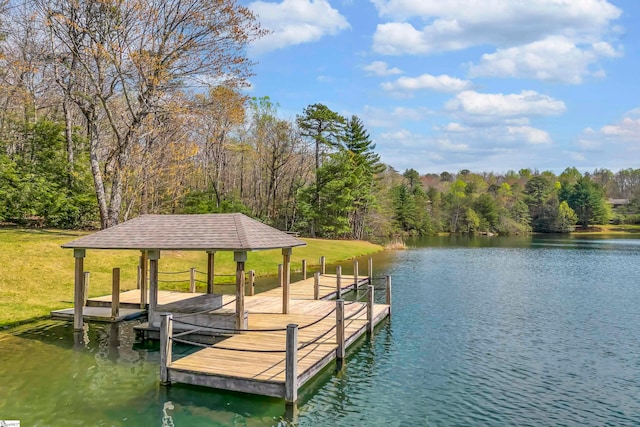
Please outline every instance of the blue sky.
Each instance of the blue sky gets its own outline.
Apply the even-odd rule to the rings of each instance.
[[[293,119],[309,104],[321,103],[346,116],[357,115],[364,121],[383,161],[401,171],[411,167],[422,173],[456,172],[461,170],[505,172],[526,167],[557,172],[573,165],[583,172],[605,167],[614,170],[640,167],[640,0],[309,0],[243,1],[271,33],[250,46],[249,57],[257,62],[249,91],[250,96],[267,96],[280,105],[281,117]]]

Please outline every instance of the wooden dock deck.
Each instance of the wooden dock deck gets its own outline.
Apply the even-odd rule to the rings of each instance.
[[[284,398],[288,401],[295,401],[299,389],[334,360],[343,358],[347,348],[360,337],[390,315],[390,305],[361,300],[369,297],[368,292],[375,292],[367,277],[357,277],[340,275],[340,295],[356,289],[359,300],[338,302],[332,299],[338,295],[338,278],[334,275],[321,275],[289,284],[288,314],[283,314],[283,287],[277,287],[265,292],[244,296],[244,307],[247,313],[247,329],[240,332],[232,329],[201,327],[183,319],[191,319],[188,313],[173,313],[170,321],[171,327],[160,347],[165,353],[160,379],[165,383],[183,383],[239,392]],[[158,310],[176,303],[194,301],[206,294],[169,291],[158,291]],[[140,311],[140,289],[119,293],[120,312]],[[287,348],[292,349],[287,337],[288,325],[297,325],[297,340],[295,344],[295,380],[287,373]],[[110,316],[112,295],[87,299],[86,314],[103,309],[105,318]],[[171,345],[167,346],[167,342],[188,344],[203,347],[191,354],[172,360]],[[222,295],[222,308],[212,310],[207,313],[233,312],[236,295]],[[143,331],[147,337],[162,339],[162,330],[144,322],[135,328]],[[72,318],[73,312],[71,308],[66,316]],[[291,394],[292,386],[295,390],[293,399]],[[336,314],[341,309],[342,315]]]
[[[292,300],[291,314],[263,314],[254,313],[249,315],[249,332],[235,335],[223,341],[171,362],[167,367],[167,382],[177,382],[282,398],[286,398],[286,325],[298,324],[298,332],[296,389],[300,388],[335,359],[338,348],[336,330],[335,301],[308,301]],[[366,303],[352,302],[344,305],[344,326],[345,348],[352,344],[367,331],[368,321]],[[372,322],[375,326],[389,315],[389,306],[375,303]],[[182,342],[174,337],[175,342]]]

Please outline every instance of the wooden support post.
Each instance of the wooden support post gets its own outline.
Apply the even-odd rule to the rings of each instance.
[[[357,291],[358,286],[359,274],[359,265],[357,260],[354,260],[353,262],[353,266],[354,284]]]
[[[326,257],[321,255],[320,260],[321,274],[326,274]]]
[[[234,259],[237,265],[236,272],[236,329],[241,330],[247,329],[244,320],[244,296],[245,291],[244,287],[245,279],[245,263],[247,259],[247,252],[243,251],[236,251],[234,254]]]
[[[289,425],[294,426],[299,425],[298,418],[299,420],[299,409],[297,404],[293,403],[291,404],[285,404],[285,414],[284,418],[285,424],[283,425]]]
[[[248,288],[248,295],[250,296],[254,296],[255,294],[255,270],[251,270],[247,273],[249,273]]]
[[[148,302],[148,256],[147,251],[141,251],[139,269],[140,267],[140,308],[145,310]]]
[[[111,316],[112,320],[116,320],[119,316],[120,294],[120,268],[113,268],[112,273],[112,293],[111,312]]]
[[[391,308],[392,298],[391,289],[392,291],[391,282],[391,276],[386,276],[386,303],[389,307],[389,315],[391,315]]]
[[[306,259],[303,259],[302,262],[302,279],[305,280],[307,279],[307,264]]]
[[[338,299],[336,302],[336,342],[337,346],[336,351],[336,359],[341,360],[345,358],[346,349],[345,348],[345,327],[344,304],[344,300]]]
[[[281,287],[283,286],[283,266],[282,264],[278,264],[278,286]]]
[[[285,373],[285,400],[287,404],[295,403],[298,399],[297,395],[298,391],[297,364],[298,336],[298,324],[287,324],[286,341],[286,350]]]
[[[148,315],[150,326],[154,321],[154,316],[157,309],[158,301],[158,279],[160,252],[159,250],[149,250],[147,254],[149,261],[149,304]]]
[[[320,272],[315,272],[314,275],[314,300],[318,300],[319,299],[320,289]]]
[[[373,276],[373,261],[372,257],[369,257],[368,260],[368,280],[369,284],[372,284]]]
[[[142,271],[141,264],[141,256],[139,259],[139,264],[137,267],[136,285],[136,289],[140,289],[141,287],[141,269]]]
[[[374,327],[374,285],[368,285],[367,309],[367,333],[372,334]]]
[[[190,270],[190,283],[189,292],[191,293],[195,293],[196,291],[196,271],[195,267],[191,267]]]
[[[90,272],[86,271],[85,271],[83,275],[83,295],[84,299],[83,306],[86,306],[88,297],[88,291],[90,279]]]
[[[163,385],[170,385],[170,382],[168,369],[171,365],[172,361],[172,344],[173,326],[172,313],[164,313],[161,315],[160,338],[160,383]]]
[[[336,269],[336,299],[341,299],[341,281],[342,283],[341,275],[342,273],[341,266],[337,266]]]
[[[207,294],[214,294],[214,288],[215,266],[215,251],[207,251]]]
[[[292,252],[292,248],[282,248],[283,262],[282,280],[283,282],[283,305],[282,314],[289,314],[290,310],[290,261]]]
[[[74,249],[75,266],[74,289],[74,330],[79,331],[83,329],[83,325],[84,285],[84,258],[87,252],[83,249]]]

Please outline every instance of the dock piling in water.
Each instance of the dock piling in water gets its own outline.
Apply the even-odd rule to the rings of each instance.
[[[345,350],[345,333],[344,300],[338,299],[336,302],[336,342],[337,346],[336,351],[336,359],[340,361],[344,360],[346,351]]]
[[[298,399],[297,365],[298,339],[298,324],[288,324],[286,332],[286,350],[285,373],[285,399],[286,403],[295,403]]]
[[[74,289],[74,330],[78,331],[83,329],[83,325],[84,281],[84,258],[87,252],[83,249],[74,249],[75,266]]]
[[[342,270],[341,266],[337,266],[336,269],[336,297],[337,299],[341,299],[342,286],[341,285],[342,274]]]
[[[368,285],[367,306],[367,333],[372,334],[374,326],[374,285]]]
[[[148,256],[147,251],[142,250],[139,260],[140,282],[140,308],[145,309],[148,302],[147,298],[148,280]]]
[[[113,320],[117,319],[119,317],[120,303],[119,299],[120,293],[120,268],[113,268],[112,273],[112,295],[111,312],[111,316]]]
[[[172,346],[173,324],[172,314],[168,313],[164,313],[161,315],[160,338],[160,383],[163,385],[170,385],[168,368],[171,364],[172,360]]]
[[[386,303],[389,307],[389,316],[391,313],[392,294],[391,292],[391,276],[386,276]]]

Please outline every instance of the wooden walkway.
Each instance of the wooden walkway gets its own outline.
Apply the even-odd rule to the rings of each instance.
[[[173,291],[158,290],[158,304],[162,305],[192,298],[196,296],[205,295],[202,293],[193,293]],[[140,289],[135,289],[120,293],[120,306],[127,308],[140,306]],[[111,307],[112,295],[105,295],[107,296],[96,297],[87,299],[87,306],[100,307]]]
[[[249,332],[235,335],[218,343],[172,362],[168,367],[168,382],[178,382],[248,393],[285,398],[286,362],[286,327],[290,324],[297,324],[299,329],[297,359],[297,388],[299,389],[325,367],[337,358],[335,301],[310,301],[294,300],[291,305],[291,313],[287,315],[249,313]],[[345,304],[345,347],[350,345],[366,332],[368,323],[366,304],[358,302]],[[389,315],[389,305],[375,304],[374,309],[374,325],[380,322]],[[259,329],[268,329],[273,331],[265,332],[255,332]]]
[[[133,308],[120,308],[118,317],[113,318],[110,306],[87,306],[83,308],[83,317],[86,321],[101,322],[114,323],[136,319],[146,315],[146,310]],[[60,319],[68,320],[73,319],[74,313],[73,307],[68,309],[64,309],[51,311],[51,318]]]
[[[203,348],[189,355],[172,360],[170,349],[168,359],[161,369],[165,374],[160,376],[167,383],[185,383],[227,390],[289,399],[287,395],[287,373],[286,365],[287,325],[298,325],[298,338],[297,342],[295,392],[323,369],[335,360],[338,352],[338,323],[336,317],[337,303],[334,299],[338,292],[337,279],[335,275],[321,275],[316,289],[314,277],[289,284],[289,314],[282,314],[284,290],[281,286],[253,296],[244,296],[244,307],[248,314],[248,330],[234,335],[224,331],[213,331],[211,335],[227,334],[226,338],[212,345],[203,344],[198,338],[213,338],[197,330],[191,335],[183,331],[198,328],[180,321],[180,317],[188,316],[175,313],[172,324],[177,328],[173,342],[198,345]],[[373,304],[369,308],[366,302],[368,277],[359,276],[357,296],[363,301],[344,302],[344,350],[365,333],[390,315],[390,306],[385,304]],[[158,291],[158,306],[189,300],[206,294],[169,291]],[[131,290],[119,294],[121,311],[140,308],[140,290]],[[105,310],[105,316],[110,316],[111,295],[88,299],[85,311]],[[356,287],[354,276],[342,275],[340,293],[344,294]],[[235,295],[222,295],[223,308],[211,312],[233,311]],[[161,335],[159,329],[146,324],[135,327],[146,332],[148,337]],[[161,343],[161,348],[167,348],[166,343]],[[70,317],[74,314],[71,308]]]

